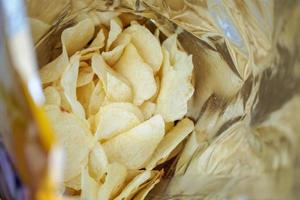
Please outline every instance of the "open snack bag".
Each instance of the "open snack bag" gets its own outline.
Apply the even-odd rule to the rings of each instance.
[[[130,200],[159,199],[297,199],[299,183],[300,125],[300,98],[299,94],[300,72],[300,41],[298,37],[300,33],[300,4],[293,0],[282,1],[276,0],[257,1],[237,0],[124,0],[116,1],[94,0],[55,0],[49,1],[27,0],[26,7],[38,66],[32,76],[24,76],[11,52],[10,59],[14,70],[5,68],[16,81],[4,88],[0,102],[5,111],[1,116],[1,133],[6,147],[23,185],[27,188],[26,199]],[[39,87],[34,89],[27,83],[35,79]],[[35,98],[40,90],[40,99]],[[8,88],[14,88],[10,94]]]

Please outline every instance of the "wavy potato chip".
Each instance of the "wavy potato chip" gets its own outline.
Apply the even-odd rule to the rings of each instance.
[[[89,83],[93,80],[94,74],[94,73],[91,67],[80,67],[79,70],[77,82],[77,87],[80,87],[85,85]]]
[[[89,107],[91,97],[95,88],[95,85],[93,81],[91,81],[91,82],[83,86],[79,87],[77,87],[77,98],[79,102],[80,102],[84,109],[86,114],[88,115],[89,113],[88,107]]]
[[[104,59],[110,66],[114,66],[116,62],[120,59],[121,56],[125,47],[125,45],[120,45],[116,47],[111,50],[112,51],[102,52],[101,54]]]
[[[187,102],[191,97],[194,91],[193,85],[191,84],[191,80],[193,68],[192,57],[187,55],[183,52],[177,50],[176,40],[176,35],[174,35],[168,39],[163,43],[164,63],[163,61],[162,75],[161,86],[157,101],[156,114],[161,114],[166,122],[174,121],[182,118],[187,112]],[[171,46],[170,49],[167,49],[165,46]],[[171,62],[173,65],[172,67]]]
[[[151,118],[128,131],[121,134],[109,140],[103,144],[104,149],[110,162],[118,162],[123,164],[129,169],[139,169],[143,167],[145,163],[151,156],[159,143],[162,139],[164,135],[164,121],[160,115],[156,115]]]
[[[110,21],[110,29],[108,37],[106,44],[106,51],[108,51],[111,45],[118,36],[122,31],[122,27],[121,26],[115,19],[115,18]]]
[[[124,184],[127,174],[127,172],[126,167],[118,163],[112,163],[110,164],[109,164],[107,169],[108,169],[104,184],[100,187],[97,197],[98,197],[98,200],[106,200],[113,199],[121,190]]]
[[[77,115],[83,119],[85,118],[85,112],[82,106],[77,99],[76,89],[77,85],[77,81],[79,65],[79,55],[75,55],[70,58],[70,63],[67,67],[62,75],[60,83],[61,83],[61,87],[63,88],[64,94],[67,100],[70,105],[73,112]]]
[[[131,182],[129,182],[119,195],[114,199],[117,200],[121,200],[126,199],[124,200],[131,199],[130,197],[131,197],[140,189],[138,188],[142,186],[141,185],[151,178],[151,171],[145,170],[145,171],[136,176]]]
[[[104,150],[101,144],[97,142],[91,151],[89,155],[89,160],[88,165],[89,171],[92,177],[98,182],[107,171],[108,163],[108,161]]]
[[[118,72],[128,79],[131,84],[133,88],[133,103],[137,105],[141,105],[144,101],[150,99],[155,93],[157,89],[152,68],[149,65],[145,64],[133,44],[128,44],[125,49],[123,54],[119,60],[114,67],[116,70]]]
[[[96,138],[102,140],[106,140],[111,138],[136,126],[140,123],[142,122],[139,118],[138,116],[142,115],[142,114],[138,107],[136,107],[132,104],[128,103],[112,103],[105,106],[101,107],[95,118],[95,122],[97,127],[96,132]],[[134,114],[138,112],[138,115]]]
[[[159,144],[153,155],[151,159],[147,165],[146,169],[152,169],[159,164],[163,163],[168,157],[170,154],[177,146],[180,143],[193,131],[194,127],[194,123],[190,120],[188,118],[184,118],[175,125],[175,127],[170,130]]]
[[[55,135],[58,141],[64,149],[65,155],[64,180],[64,181],[68,181],[74,178],[80,174],[82,167],[87,164],[87,157],[91,147],[93,141],[93,137],[89,129],[88,124],[86,121],[78,117],[74,114],[61,111],[59,107],[54,105],[46,105],[45,110],[52,126],[54,130]]]
[[[87,168],[85,168],[82,170],[81,177],[81,200],[97,200],[97,196],[99,188],[100,187],[98,183],[91,177]]]
[[[154,73],[158,72],[161,66],[163,60],[163,56],[159,40],[146,28],[145,27],[138,24],[133,24],[123,31],[123,32],[131,35],[131,41],[137,49],[142,58],[146,61],[145,62],[151,66],[154,72]]]
[[[88,111],[88,116],[93,115],[94,115],[98,112],[100,107],[104,102],[106,94],[105,93],[102,82],[100,81],[98,81],[91,95],[89,100]]]
[[[59,93],[55,87],[51,86],[48,87],[47,87],[43,90],[45,97],[45,103],[43,104],[56,105],[60,106],[61,102],[61,98]]]
[[[143,103],[140,107],[141,110],[145,117],[145,119],[148,119],[153,116],[154,112],[155,112],[156,104],[151,102],[152,101],[147,101]]]
[[[132,99],[132,93],[131,88],[129,84],[126,80],[110,68],[105,62],[101,55],[95,54],[94,54],[92,58],[92,66],[93,70],[102,82],[104,86],[105,92],[109,100],[119,102],[130,102]]]

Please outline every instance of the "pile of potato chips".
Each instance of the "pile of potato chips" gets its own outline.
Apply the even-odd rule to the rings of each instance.
[[[192,57],[178,48],[176,35],[172,35],[160,44],[158,30],[155,35],[143,25],[133,20],[115,15],[108,16],[104,24],[100,14],[98,20],[87,18],[83,19],[73,26],[64,30],[61,36],[62,53],[55,59],[41,68],[40,74],[46,99],[44,107],[52,125],[58,141],[63,146],[65,153],[64,180],[64,194],[72,195],[76,198],[91,200],[96,199],[144,199],[148,193],[159,181],[164,173],[164,163],[177,155],[181,150],[184,139],[193,132],[194,126],[192,121],[184,117],[187,112],[187,103],[195,90],[191,82],[193,70]]]

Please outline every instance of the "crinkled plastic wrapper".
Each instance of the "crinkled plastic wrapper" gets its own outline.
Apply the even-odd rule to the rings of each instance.
[[[133,13],[137,20],[143,20],[148,27],[153,30],[158,27],[165,37],[177,32],[180,44],[184,50],[193,55],[195,92],[189,102],[187,115],[195,122],[195,132],[187,138],[179,156],[170,160],[165,168],[165,174],[161,181],[150,193],[147,198],[154,199],[291,199],[299,197],[299,166],[300,119],[299,115],[300,109],[299,83],[300,79],[300,42],[299,38],[300,30],[300,8],[299,1],[287,0],[255,0],[251,1],[243,0],[179,0],[109,1],[75,0],[71,2],[66,0],[48,1],[28,0],[27,4],[39,65],[43,66],[62,52],[58,43],[62,30],[74,24],[81,19],[103,12],[112,13]]]

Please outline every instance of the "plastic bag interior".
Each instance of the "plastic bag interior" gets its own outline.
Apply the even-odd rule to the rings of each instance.
[[[162,180],[148,195],[148,199],[235,199],[297,199],[300,195],[298,190],[300,177],[299,175],[300,109],[299,85],[300,81],[300,41],[298,37],[300,33],[300,8],[299,1],[289,0],[285,1],[277,0],[252,1],[244,0],[190,0],[100,1],[84,0],[70,1],[66,0],[50,1],[27,0],[27,8],[40,67],[61,53],[61,50],[57,42],[63,29],[72,25],[84,17],[91,16],[96,12],[130,12],[135,14],[139,20],[144,20],[149,28],[158,27],[165,37],[177,31],[179,41],[183,49],[193,55],[195,92],[189,103],[187,116],[195,122],[195,132],[185,141],[183,149],[180,154],[169,162]]]

